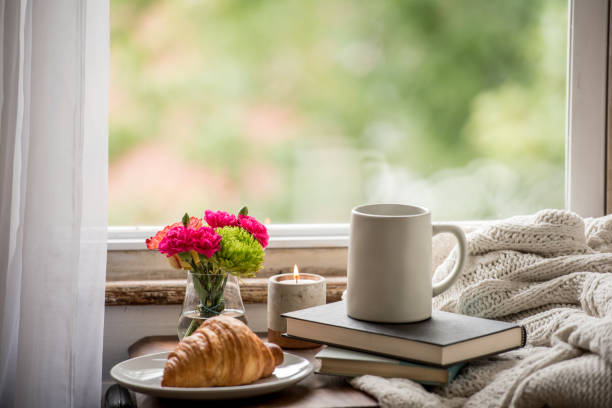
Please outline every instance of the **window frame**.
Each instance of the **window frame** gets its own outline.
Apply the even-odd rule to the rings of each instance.
[[[273,224],[267,226],[270,237],[268,248],[331,248],[348,246],[349,224],[337,223],[329,224]],[[108,251],[146,250],[145,239],[152,236],[163,227],[142,226],[128,227],[118,227],[108,226]]]
[[[570,0],[568,6],[568,35],[566,133],[566,175],[565,186],[566,208],[586,217],[596,217],[605,215],[606,201],[606,159],[608,96],[608,80],[610,0],[580,1]]]
[[[565,207],[585,217],[595,217],[604,215],[606,206],[606,143],[607,137],[609,20],[610,0],[580,1],[568,0],[568,40],[566,118]],[[332,248],[348,246],[349,224],[274,224],[269,226],[270,248]],[[139,226],[129,227],[108,226],[108,251],[134,251],[146,249],[145,239],[155,234],[160,227]],[[458,224],[473,225],[476,221],[459,221]]]

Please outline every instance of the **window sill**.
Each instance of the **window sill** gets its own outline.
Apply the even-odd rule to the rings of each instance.
[[[152,280],[130,281],[110,281],[106,283],[106,306],[147,305],[165,305],[182,304],[185,293],[186,279],[174,279],[172,280]],[[244,279],[241,285],[241,294],[244,303],[267,303],[268,278],[253,278],[251,279]],[[339,301],[342,293],[346,288],[346,276],[326,277],[327,297],[327,302]]]
[[[186,271],[171,269],[164,257],[153,251],[141,250],[108,251],[106,294],[106,306],[146,305],[167,305],[182,304],[185,293]],[[347,247],[329,247],[325,248],[267,248],[264,268],[256,278],[244,279],[241,288],[242,300],[248,304],[267,303],[267,286],[269,277],[281,273],[291,273],[294,264],[298,264],[301,272],[323,275],[327,281],[327,301],[337,301],[346,287],[346,264],[348,252]],[[451,234],[440,234],[433,237],[432,265],[434,270],[446,257],[456,243]]]
[[[181,304],[185,295],[186,271],[172,269],[164,257],[154,251],[141,250],[119,251],[108,251],[106,286],[106,306],[144,305],[162,305]],[[244,279],[240,287],[244,303],[265,303],[267,299],[267,286],[269,277],[282,273],[291,273],[294,264],[298,264],[301,272],[323,275],[327,280],[328,301],[339,300],[342,292],[346,286],[346,269],[347,247],[331,247],[329,248],[266,248],[264,268],[255,278]]]

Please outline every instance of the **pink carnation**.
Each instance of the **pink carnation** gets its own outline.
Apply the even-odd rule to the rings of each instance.
[[[214,212],[210,210],[205,210],[205,220],[208,225],[213,228],[221,228],[227,226],[238,226],[238,221],[235,216],[224,211],[220,211]]]
[[[166,254],[168,256],[172,256],[178,253],[187,252],[191,249],[191,233],[192,229],[186,228],[182,225],[170,228],[159,243],[158,248],[159,252]]]
[[[216,252],[220,249],[220,243],[222,238],[213,228],[207,227],[203,227],[196,230],[194,230],[192,234],[192,249],[199,253],[205,255],[208,259]]]
[[[202,227],[198,229],[185,228],[181,225],[170,229],[164,238],[160,241],[158,249],[160,252],[165,254],[169,257],[179,253],[190,252],[188,251],[193,250],[210,258],[220,247],[221,236],[215,232],[211,227]]]
[[[158,231],[155,236],[146,239],[146,244],[148,249],[158,249],[158,245],[165,236],[169,230],[175,227],[184,225],[180,221],[175,223],[167,226],[162,230]],[[196,229],[202,227],[202,220],[195,217],[191,217],[187,228]]]
[[[265,226],[259,222],[253,217],[245,215],[238,215],[239,225],[253,235],[261,245],[264,249],[268,244],[269,236],[267,230]]]

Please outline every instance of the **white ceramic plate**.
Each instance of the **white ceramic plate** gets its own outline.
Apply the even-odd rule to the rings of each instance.
[[[164,366],[169,352],[163,352],[143,356],[124,361],[114,366],[110,372],[111,376],[122,385],[134,391],[165,398],[204,400],[215,399],[229,399],[249,397],[274,392],[285,388],[297,383],[309,375],[313,370],[312,364],[304,358],[284,352],[284,362],[276,368],[271,376],[247,385],[223,387],[183,388],[179,387],[162,387],[161,382]]]

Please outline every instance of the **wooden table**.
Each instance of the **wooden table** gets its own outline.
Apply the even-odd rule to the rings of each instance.
[[[220,404],[226,407],[245,407],[260,408],[283,407],[314,407],[318,408],[363,407],[378,407],[377,401],[366,394],[351,387],[347,382],[346,378],[326,375],[312,374],[301,382],[284,390],[271,394],[239,400],[225,400]],[[177,343],[176,336],[154,336],[141,339],[128,348],[130,358],[149,354],[173,350]],[[215,402],[197,401],[167,400],[149,396],[144,394],[135,393],[138,408],[189,407],[216,406]],[[319,362],[313,357],[319,352],[321,347],[315,349],[303,350],[286,350],[289,352],[306,358],[318,368]]]

